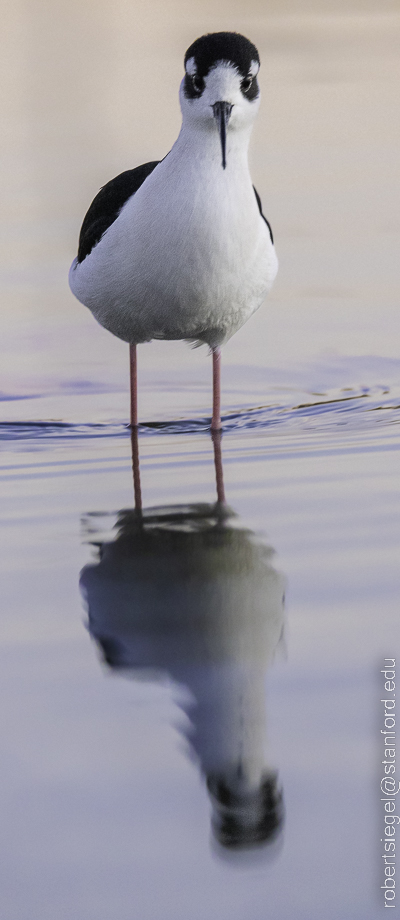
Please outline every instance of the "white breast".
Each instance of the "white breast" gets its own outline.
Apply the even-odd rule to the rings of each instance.
[[[73,263],[70,274],[71,288],[80,301],[89,307],[99,322],[122,339],[136,343],[156,338],[200,340],[214,346],[226,341],[261,304],[276,275],[277,261],[267,226],[259,213],[247,165],[247,156],[230,154],[227,170],[222,170],[217,136],[207,155],[198,156],[181,134],[168,156],[158,165],[138,191],[126,204],[117,218],[97,245],[81,264]]]

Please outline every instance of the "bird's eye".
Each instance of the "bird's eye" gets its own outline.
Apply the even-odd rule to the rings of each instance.
[[[242,82],[241,87],[244,92],[247,92],[251,87],[253,82],[253,78],[249,77],[246,77]]]
[[[201,93],[204,87],[204,81],[199,77],[193,76],[192,79],[192,85],[196,92]]]
[[[201,96],[205,87],[205,82],[202,76],[190,73],[186,70],[184,85],[184,93],[187,98],[192,100],[197,99]]]

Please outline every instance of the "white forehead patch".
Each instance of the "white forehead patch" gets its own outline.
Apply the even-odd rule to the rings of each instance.
[[[189,76],[194,76],[196,73],[197,69],[195,60],[194,56],[190,58],[189,58],[187,62],[186,63],[186,71]]]
[[[253,79],[258,73],[260,65],[257,61],[252,61],[249,70],[249,74]]]

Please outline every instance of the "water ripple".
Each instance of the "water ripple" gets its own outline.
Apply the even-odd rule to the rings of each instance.
[[[223,431],[230,432],[280,428],[284,431],[315,429],[328,431],[339,427],[354,430],[373,428],[378,424],[391,425],[400,423],[400,398],[398,393],[377,387],[365,388],[357,393],[346,393],[342,390],[325,394],[323,398],[298,403],[294,405],[264,405],[233,411],[223,416],[222,421]],[[129,436],[129,425],[117,421],[105,423],[72,423],[51,421],[21,421],[0,423],[0,440],[7,441],[30,439],[43,439],[125,437]],[[211,422],[210,416],[140,423],[139,430],[141,435],[164,434],[193,434],[209,430]]]

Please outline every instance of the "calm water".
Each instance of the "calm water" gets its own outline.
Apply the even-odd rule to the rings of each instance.
[[[4,448],[2,665],[3,741],[2,781],[4,853],[2,873],[4,917],[42,916],[129,917],[243,917],[320,917],[319,900],[324,902],[324,916],[376,917],[379,672],[381,657],[394,654],[398,636],[398,401],[366,392],[301,408],[271,406],[228,419],[222,445],[227,499],[237,517],[221,518],[216,507],[212,443],[206,431],[145,429],[140,437],[144,524],[135,519],[129,437],[121,426],[8,426]],[[276,835],[269,845],[233,853],[216,842],[211,827],[212,807],[205,777],[219,776],[226,757],[243,764],[256,787],[261,764],[266,775],[277,774],[285,813],[272,822]],[[81,585],[89,612],[83,616],[79,580]]]
[[[380,808],[382,660],[398,652],[400,377],[398,354],[398,207],[395,201],[399,17],[390,2],[379,17],[368,3],[327,13],[308,3],[305,17],[266,11],[256,2],[215,12],[203,4],[150,5],[147,14],[121,1],[99,4],[90,16],[73,2],[74,26],[61,9],[15,3],[8,13],[10,110],[6,106],[4,264],[1,287],[4,310],[1,398],[1,683],[2,915],[6,919],[158,920],[350,918],[372,920],[383,911]],[[224,350],[222,460],[228,508],[216,503],[214,447],[209,434],[210,363],[205,350],[191,351],[182,344],[155,343],[139,349],[141,426],[139,444],[143,515],[135,513],[127,387],[127,348],[103,331],[66,290],[66,277],[83,211],[100,185],[118,171],[167,151],[179,127],[176,97],[183,50],[200,32],[227,27],[240,29],[259,45],[263,61],[265,103],[254,145],[254,175],[276,234],[282,271],[269,303]],[[166,102],[149,71],[157,60]],[[151,119],[143,101],[143,87],[151,96]]]

